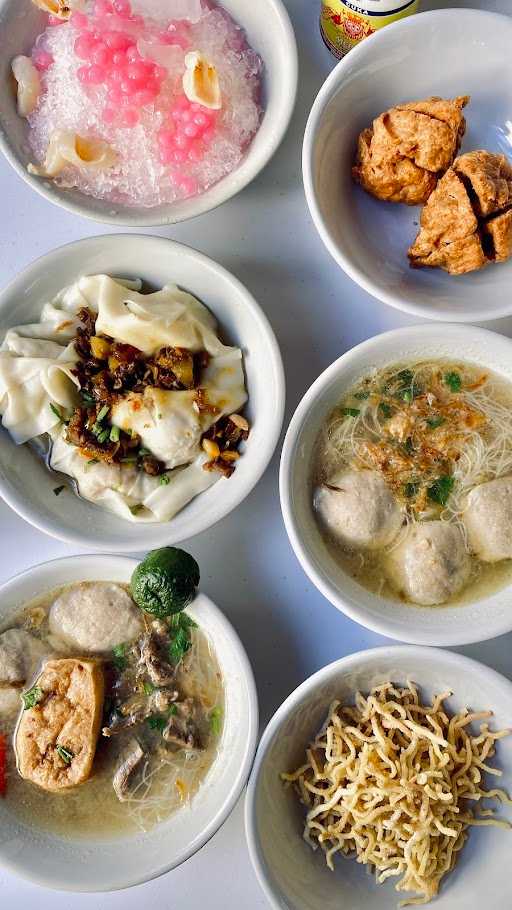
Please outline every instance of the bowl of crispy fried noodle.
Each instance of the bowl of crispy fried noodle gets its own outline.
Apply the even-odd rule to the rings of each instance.
[[[343,907],[367,910],[424,905],[435,899],[440,910],[476,910],[491,894],[495,910],[510,906],[510,880],[505,868],[511,841],[512,802],[509,793],[512,780],[511,683],[493,671],[465,657],[434,649],[389,647],[349,656],[323,669],[300,686],[279,709],[264,734],[249,785],[246,818],[251,857],[261,883],[273,907],[292,906],[297,910]]]

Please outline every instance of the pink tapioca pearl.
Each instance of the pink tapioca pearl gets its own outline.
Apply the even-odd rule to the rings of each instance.
[[[112,60],[110,51],[102,44],[98,44],[93,47],[90,57],[92,63],[102,66],[106,66],[111,63]]]
[[[32,60],[36,68],[40,71],[45,71],[51,66],[54,61],[53,55],[43,50],[35,49],[32,53]]]
[[[103,83],[107,74],[106,69],[98,64],[93,64],[88,67],[88,71],[87,82],[92,85],[99,84]]]
[[[118,85],[114,85],[109,87],[108,92],[108,98],[111,103],[115,105],[120,104],[123,96],[121,89]]]
[[[77,69],[77,76],[80,82],[84,85],[88,84],[89,76],[89,67],[84,66]]]
[[[90,59],[94,47],[96,42],[94,40],[90,32],[85,32],[76,39],[74,46],[74,53],[81,59],[86,60]]]
[[[102,112],[101,116],[103,121],[107,124],[112,124],[115,118],[116,114],[114,109],[106,107]]]
[[[139,115],[137,111],[133,108],[129,108],[123,112],[121,119],[122,126],[129,128],[133,128],[137,124],[139,120]]]
[[[193,144],[188,153],[188,160],[194,163],[199,162],[203,157],[205,150],[203,144],[199,141]]]
[[[157,138],[159,144],[161,148],[167,148],[169,149],[174,148],[174,142],[175,134],[173,130],[168,128],[163,128],[159,130]]]
[[[111,3],[107,0],[96,0],[94,7],[94,14],[96,18],[101,18],[107,15],[112,13],[113,8]]]
[[[115,31],[105,33],[103,39],[105,44],[114,51],[126,51],[128,47],[133,46],[133,40],[130,35]]]
[[[185,110],[190,108],[190,103],[188,99],[185,95],[181,95],[175,100],[174,108],[178,110]]]
[[[124,75],[120,83],[120,87],[123,94],[130,96],[135,95],[137,92],[138,88],[134,81],[127,78]]]
[[[127,61],[125,52],[121,50],[116,50],[112,53],[111,60],[113,65],[117,67],[123,68],[127,66]]]
[[[155,99],[155,95],[153,92],[143,89],[137,92],[133,97],[134,103],[136,103],[138,107],[142,107],[149,104],[153,103]]]
[[[112,6],[116,14],[122,18],[131,18],[131,8],[130,3],[126,0],[112,0]]]
[[[193,123],[188,123],[184,126],[183,131],[184,135],[190,139],[194,139],[198,136],[200,132],[200,128],[196,124],[192,122]]]
[[[175,137],[174,142],[176,148],[181,150],[188,151],[191,145],[191,139],[181,132],[178,132]]]
[[[171,165],[174,161],[173,154],[174,156],[174,150],[170,148],[161,146],[159,150],[158,157],[161,163],[165,165]]]
[[[199,112],[194,114],[193,123],[202,131],[208,128],[210,124],[210,120],[203,112]]]
[[[88,27],[89,21],[86,15],[78,11],[71,14],[70,20],[74,27],[80,30],[84,30]]]
[[[128,63],[125,71],[128,78],[135,80],[145,80],[147,76],[147,71],[143,61]]]
[[[126,51],[126,56],[127,60],[131,63],[136,62],[140,60],[140,55],[135,45],[131,45]]]
[[[125,77],[125,72],[121,69],[112,67],[109,71],[107,75],[106,82],[110,87],[115,86],[119,86]]]

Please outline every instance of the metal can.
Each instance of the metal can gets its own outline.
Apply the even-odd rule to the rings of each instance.
[[[417,12],[419,7],[419,0],[362,0],[322,0],[320,19],[320,27],[323,39],[329,49],[336,57],[341,58],[365,38],[384,26]]]

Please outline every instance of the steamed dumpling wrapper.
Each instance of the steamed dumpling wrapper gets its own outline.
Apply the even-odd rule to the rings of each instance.
[[[140,283],[113,279],[103,275],[82,278],[43,306],[40,323],[16,327],[7,332],[0,350],[0,411],[3,423],[18,445],[48,432],[52,440],[50,467],[74,478],[81,497],[104,506],[131,521],[162,521],[170,519],[193,498],[218,480],[219,474],[202,470],[208,459],[201,447],[201,437],[215,421],[240,409],[247,399],[240,349],[223,345],[216,335],[216,321],[208,309],[191,295],[171,285],[151,294],[139,294]],[[96,332],[133,346],[150,356],[163,347],[182,347],[194,352],[206,350],[211,359],[201,378],[201,388],[206,390],[209,403],[218,407],[218,413],[198,412],[194,405],[195,391],[170,391],[148,386],[142,393],[128,393],[112,406],[111,423],[122,429],[139,433],[143,445],[170,470],[168,485],[128,464],[91,463],[64,439],[65,426],[58,416],[59,410],[71,410],[78,402],[79,382],[72,372],[78,358],[74,346],[78,311],[85,306],[97,315]]]

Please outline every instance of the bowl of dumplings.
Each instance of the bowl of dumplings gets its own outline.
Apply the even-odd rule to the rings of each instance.
[[[366,628],[395,639],[416,644],[454,646],[489,639],[511,630],[510,593],[512,582],[512,343],[510,339],[481,328],[449,324],[402,328],[376,336],[342,355],[311,386],[292,417],[283,448],[280,473],[281,506],[288,536],[300,564],[315,586],[335,607]]]
[[[162,238],[132,235],[97,236],[59,248],[31,264],[0,295],[0,491],[3,498],[20,516],[49,535],[83,546],[124,553],[179,542],[211,527],[243,501],[265,470],[279,438],[284,412],[284,376],[278,344],[265,315],[246,289],[223,268],[196,251]]]
[[[508,49],[512,34],[512,21],[500,14],[470,9],[443,9],[410,17],[372,35],[337,65],[324,84],[312,108],[304,138],[303,171],[307,201],[318,233],[337,264],[360,286],[382,302],[415,316],[453,322],[485,321],[511,315],[512,305],[508,291],[511,272],[512,236],[512,152],[509,124],[511,93],[505,74],[511,72]]]

